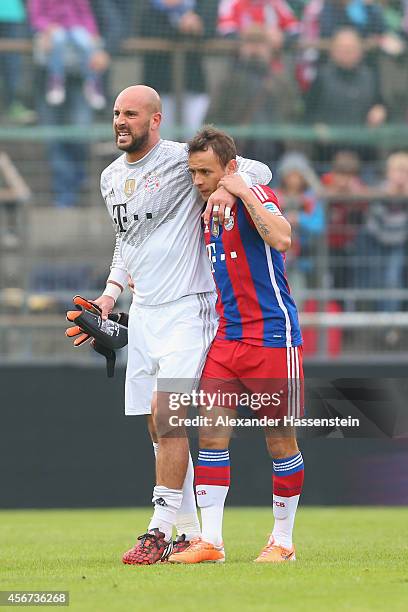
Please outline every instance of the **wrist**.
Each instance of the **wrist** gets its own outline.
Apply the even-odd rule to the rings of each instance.
[[[250,187],[245,187],[244,189],[240,190],[240,193],[236,196],[244,202],[247,200],[253,195],[251,190]]]
[[[114,282],[110,281],[108,281],[102,295],[110,297],[114,300],[115,304],[122,292],[122,287],[118,284]]]

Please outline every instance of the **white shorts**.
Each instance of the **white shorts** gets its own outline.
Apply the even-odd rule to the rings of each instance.
[[[160,390],[172,392],[191,392],[194,384],[198,384],[208,351],[217,331],[218,319],[215,308],[216,294],[211,292],[186,296],[164,305],[144,307],[132,303],[129,314],[128,339],[128,356],[125,387],[125,415],[150,414],[152,397],[159,384]]]

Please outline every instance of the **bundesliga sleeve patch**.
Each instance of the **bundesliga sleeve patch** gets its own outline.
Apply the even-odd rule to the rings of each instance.
[[[273,214],[276,215],[282,216],[282,214],[277,205],[272,202],[266,202],[265,204],[264,202],[264,207]]]
[[[272,214],[282,216],[282,214],[279,208],[275,202],[271,201],[271,198],[276,199],[275,195],[270,188],[265,186],[259,185],[255,185],[250,188],[252,192],[266,209],[269,210]]]

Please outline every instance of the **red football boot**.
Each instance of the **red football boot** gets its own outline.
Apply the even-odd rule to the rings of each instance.
[[[173,542],[171,539],[168,543],[164,538],[164,534],[156,528],[138,537],[139,544],[137,544],[131,549],[124,554],[122,559],[124,564],[141,565],[147,565],[165,561],[172,552],[173,548]]]

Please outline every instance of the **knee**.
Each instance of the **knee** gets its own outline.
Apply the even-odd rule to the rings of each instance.
[[[52,31],[51,38],[51,43],[53,48],[63,47],[63,46],[67,44],[67,32],[61,27],[59,27]]]
[[[272,436],[268,436],[266,439],[268,451],[271,457],[275,459],[284,458],[292,456],[298,453],[299,451],[298,445],[295,437],[281,438],[276,438]]]
[[[227,449],[229,445],[229,441],[227,439],[216,437],[218,436],[210,437],[201,437],[200,435],[199,441],[199,445],[200,449],[217,450],[222,450]]]
[[[91,36],[87,30],[80,26],[70,29],[70,38],[75,46],[82,51],[91,52],[94,48],[94,44]]]
[[[169,438],[182,438],[186,437],[186,433],[184,424],[184,420],[186,416],[186,409],[182,407],[178,413],[170,409],[168,393],[155,393],[152,400],[151,409],[156,436],[161,439],[166,437]]]

